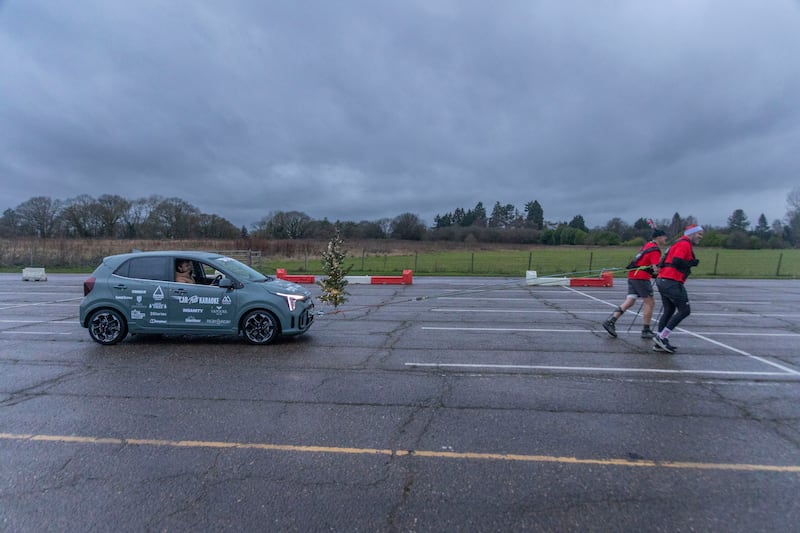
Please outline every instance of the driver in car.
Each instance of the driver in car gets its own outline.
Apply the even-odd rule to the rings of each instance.
[[[177,282],[194,284],[195,282],[192,276],[192,265],[191,261],[187,260],[178,260],[176,264],[176,268],[175,281]]]

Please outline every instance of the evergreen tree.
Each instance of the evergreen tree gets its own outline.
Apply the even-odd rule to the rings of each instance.
[[[746,215],[742,209],[736,209],[731,215],[728,219],[728,226],[731,231],[739,231],[746,232],[750,224]]]
[[[326,250],[322,252],[322,258],[323,269],[328,277],[318,282],[321,287],[323,292],[319,299],[335,308],[347,301],[348,294],[345,290],[348,282],[345,278],[351,267],[344,267],[344,262],[346,258],[347,254],[343,247],[343,242],[341,238],[339,229],[337,226],[335,234],[331,241],[329,242]]]
[[[525,205],[526,219],[526,224],[530,227],[540,230],[544,228],[544,222],[543,209],[537,199],[533,202],[529,202]]]
[[[568,225],[569,227],[577,229],[587,233],[590,231],[586,226],[584,218],[580,215],[575,215]]]
[[[770,227],[767,221],[766,216],[762,213],[758,219],[758,221],[754,231],[759,238],[768,238],[770,231]]]

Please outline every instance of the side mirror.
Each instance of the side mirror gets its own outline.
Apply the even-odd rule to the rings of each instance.
[[[222,288],[229,289],[234,288],[234,284],[232,279],[228,278],[224,278],[219,281],[218,287]]]

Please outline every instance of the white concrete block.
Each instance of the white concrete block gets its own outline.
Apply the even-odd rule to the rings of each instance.
[[[22,281],[47,281],[47,276],[44,268],[27,267],[29,268],[23,268],[22,275]]]
[[[536,271],[526,271],[526,285],[556,286],[569,286],[569,279],[565,277],[538,277]]]

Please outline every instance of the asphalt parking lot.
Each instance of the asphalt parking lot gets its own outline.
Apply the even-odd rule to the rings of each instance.
[[[110,348],[94,344],[77,321],[83,275],[50,275],[48,282],[21,282],[19,275],[1,274],[0,291],[0,529],[11,531],[84,530],[377,530],[381,531],[504,530],[705,530],[756,531],[795,530],[800,517],[800,282],[796,280],[688,280],[693,313],[671,339],[680,349],[673,356],[652,352],[652,343],[639,338],[640,318],[629,312],[616,323],[620,338],[611,339],[599,325],[626,295],[624,279],[611,288],[527,287],[522,279],[416,278],[411,286],[350,285],[350,300],[337,310],[318,304],[321,313],[307,335],[259,348],[231,338],[136,336]]]

